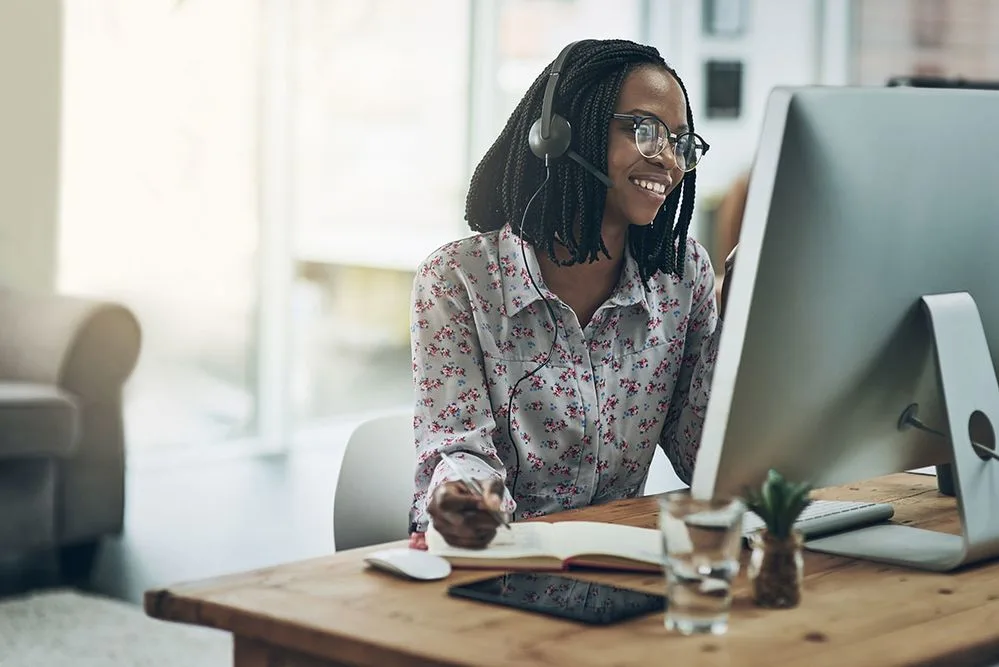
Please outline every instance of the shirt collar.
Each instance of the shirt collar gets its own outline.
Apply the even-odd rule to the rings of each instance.
[[[544,283],[535,251],[532,245],[522,241],[513,231],[508,223],[499,232],[498,245],[500,265],[498,269],[503,288],[505,313],[507,317],[512,317],[528,306],[541,298],[531,281],[532,276],[543,296],[549,299],[558,299]],[[613,306],[624,307],[641,304],[649,315],[653,311],[648,301],[648,293],[640,275],[637,262],[628,251],[625,257],[625,264],[619,283],[606,304]]]
[[[512,317],[528,306],[541,298],[531,281],[532,277],[545,297],[551,299],[556,298],[544,284],[540,269],[534,249],[528,242],[522,242],[508,223],[500,230],[498,240],[499,274],[503,289],[505,313],[507,317]]]

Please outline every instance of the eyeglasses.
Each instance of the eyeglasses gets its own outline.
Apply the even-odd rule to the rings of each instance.
[[[654,116],[648,116],[612,113],[611,118],[630,121],[633,125],[636,147],[645,158],[654,158],[660,155],[667,147],[671,147],[678,167],[685,172],[692,171],[709,148],[709,144],[695,132],[684,132],[676,135],[668,129],[664,123]]]

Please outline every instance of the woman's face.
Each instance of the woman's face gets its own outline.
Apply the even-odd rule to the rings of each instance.
[[[609,125],[607,164],[607,174],[613,183],[607,194],[603,222],[604,226],[648,225],[652,222],[667,197],[683,178],[684,172],[679,167],[669,144],[657,157],[649,158],[643,156],[636,144],[633,120],[612,118]],[[653,116],[661,121],[673,135],[686,131],[686,106],[683,93],[678,82],[667,71],[651,66],[642,66],[632,71],[626,78],[622,86],[614,113],[638,116]]]

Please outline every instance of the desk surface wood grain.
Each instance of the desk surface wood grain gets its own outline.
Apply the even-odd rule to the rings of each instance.
[[[456,571],[445,581],[414,584],[365,567],[361,557],[372,549],[357,549],[321,558],[150,591],[145,596],[146,613],[155,618],[230,630],[236,638],[236,665],[449,665],[460,664],[605,666],[639,664],[709,665],[880,665],[979,664],[999,655],[999,561],[949,574],[936,574],[807,552],[802,606],[791,610],[763,610],[752,605],[743,567],[736,584],[730,631],[723,637],[681,637],[665,631],[661,613],[612,626],[593,628],[561,620],[447,596],[447,586],[493,575],[487,571]],[[818,498],[893,502],[896,522],[954,533],[959,529],[955,501],[936,493],[934,477],[902,474],[816,492]],[[646,527],[656,526],[657,503],[648,496],[560,514],[559,520],[599,520]],[[572,576],[658,592],[664,589],[662,576],[575,571]]]

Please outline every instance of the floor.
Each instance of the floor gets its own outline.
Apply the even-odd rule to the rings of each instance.
[[[125,531],[121,537],[106,539],[100,549],[87,590],[140,604],[145,589],[328,554],[333,551],[332,524],[332,498],[343,449],[342,445],[302,447],[289,454],[239,458],[199,463],[189,460],[178,466],[138,467],[127,472]],[[0,595],[10,595],[60,584],[54,558],[46,555],[0,561]]]

